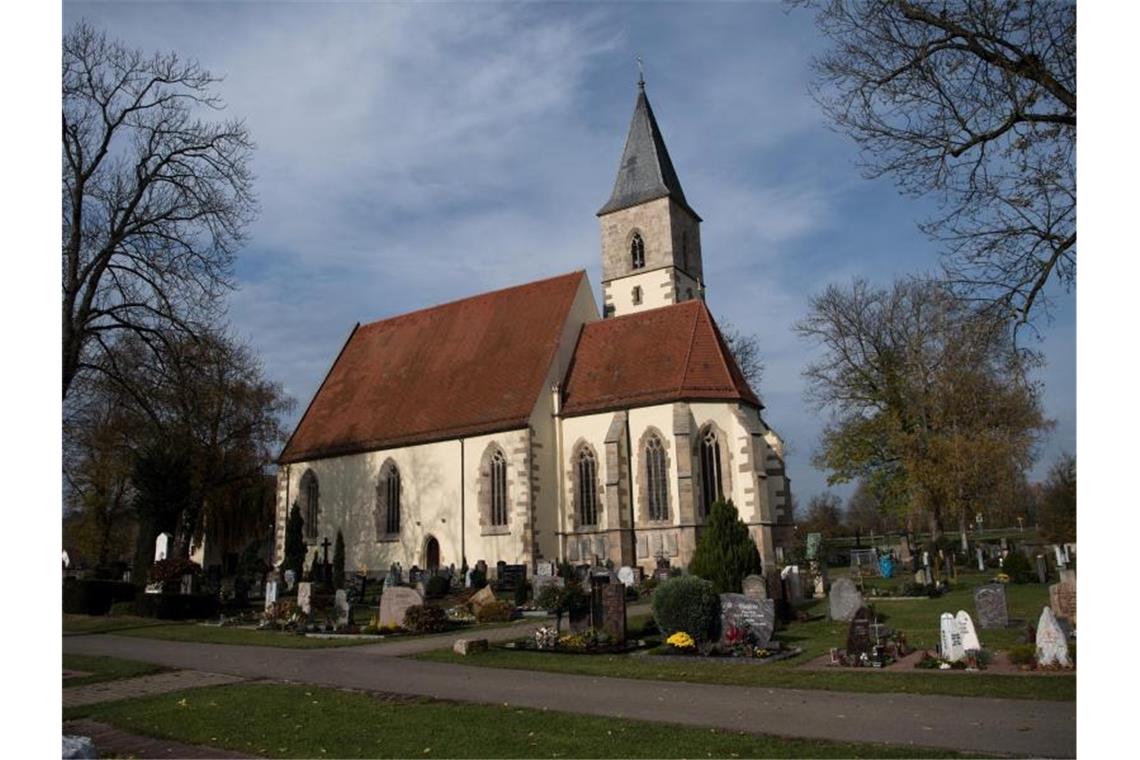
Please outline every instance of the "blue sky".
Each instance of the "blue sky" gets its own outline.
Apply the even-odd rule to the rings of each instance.
[[[902,274],[935,271],[938,250],[914,226],[934,209],[931,200],[901,196],[890,181],[862,179],[851,140],[830,130],[808,93],[811,55],[823,45],[807,12],[772,3],[510,5],[506,4],[110,3],[64,3],[64,27],[83,17],[134,47],[178,51],[226,78],[218,88],[233,115],[245,118],[258,146],[254,161],[261,211],[239,260],[229,314],[233,326],[263,357],[266,372],[298,400],[298,417],[354,324],[585,266],[597,296],[601,269],[596,211],[609,196],[635,97],[636,54],[645,59],[647,90],[688,199],[700,215],[708,302],[717,318],[759,337],[766,369],[761,389],[767,419],[789,442],[789,473],[800,504],[826,487],[824,475],[809,462],[824,420],[803,398],[801,372],[812,352],[790,331],[814,292],[859,275],[883,284]],[[1041,329],[1045,412],[1057,422],[1034,473],[1039,478],[1060,452],[1075,450],[1075,297],[1056,292],[1053,319]]]

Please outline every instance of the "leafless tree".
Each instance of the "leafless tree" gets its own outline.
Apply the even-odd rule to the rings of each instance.
[[[758,395],[764,367],[761,357],[759,340],[756,335],[744,333],[730,323],[725,323],[721,328],[721,334],[730,352],[733,356],[750,388]]]
[[[223,294],[232,286],[232,258],[255,211],[249,160],[253,146],[244,123],[236,120],[212,121],[207,117],[225,107],[210,88],[220,80],[194,61],[183,61],[176,53],[146,55],[109,39],[85,23],[78,24],[63,39],[62,100],[62,392],[65,400],[78,374],[97,367],[108,372],[112,365],[99,359],[118,335],[128,332],[155,348],[169,335],[195,335],[219,314]]]
[[[817,61],[816,97],[836,126],[859,143],[867,176],[891,175],[904,190],[916,194],[935,193],[942,206],[938,215],[919,226],[944,245],[943,269],[960,294],[995,306],[1021,326],[1048,309],[1047,286],[1052,282],[1071,289],[1075,276],[1076,4],[1059,0],[962,0],[934,3],[899,0],[793,0],[793,4],[815,7],[819,26],[834,46]]]

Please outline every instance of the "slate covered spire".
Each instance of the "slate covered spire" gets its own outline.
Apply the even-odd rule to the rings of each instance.
[[[664,197],[670,197],[690,212],[697,216],[687,202],[644,89],[644,81],[639,79],[638,86],[639,90],[631,123],[611,197],[607,203],[597,212],[598,216]]]

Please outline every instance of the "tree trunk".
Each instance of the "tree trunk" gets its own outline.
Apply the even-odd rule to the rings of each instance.
[[[967,535],[967,523],[965,510],[964,506],[959,512],[959,525],[961,544],[961,551],[968,554],[969,550]]]

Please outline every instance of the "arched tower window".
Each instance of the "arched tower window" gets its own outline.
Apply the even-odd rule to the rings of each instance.
[[[646,465],[648,511],[650,520],[659,521],[668,519],[668,500],[666,462],[665,451],[659,438],[655,435],[651,435],[646,443],[645,459]]]
[[[715,431],[710,425],[702,432],[700,447],[701,498],[702,516],[707,516],[713,503],[723,499],[723,489],[719,441]]]
[[[630,245],[630,249],[633,269],[637,269],[644,268],[645,264],[645,252],[643,240],[639,233],[635,232],[632,237]]]
[[[593,452],[584,447],[579,455],[577,464],[578,476],[578,499],[580,523],[583,526],[596,526],[598,516],[596,470],[596,462]]]
[[[391,537],[400,534],[401,522],[401,480],[399,471],[395,463],[390,460],[382,466],[376,490],[375,526],[378,538]]]
[[[491,495],[491,525],[496,526],[506,526],[508,521],[507,498],[506,463],[505,457],[501,450],[496,450],[491,458],[490,467]]]
[[[319,486],[317,478],[313,470],[307,470],[303,476],[301,482],[302,514],[304,529],[305,538],[317,538],[319,534]]]

